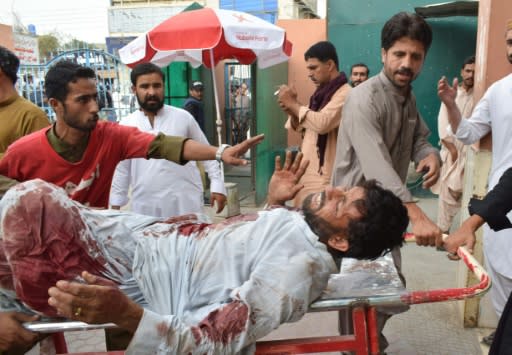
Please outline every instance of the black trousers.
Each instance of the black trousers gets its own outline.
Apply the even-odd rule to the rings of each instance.
[[[127,330],[116,328],[110,329],[105,329],[105,335],[106,347],[107,351],[126,350],[133,336],[133,334]]]
[[[491,348],[490,347],[489,355],[512,355],[512,292],[508,299],[505,307],[499,321]]]

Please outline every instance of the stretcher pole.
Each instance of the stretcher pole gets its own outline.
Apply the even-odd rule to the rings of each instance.
[[[454,288],[420,291],[412,291],[405,294],[401,295],[401,300],[406,304],[414,304],[438,302],[444,301],[461,300],[481,295],[488,291],[491,286],[491,280],[487,273],[477,260],[473,256],[466,247],[462,246],[457,249],[457,254],[465,264],[469,270],[471,270],[479,282],[478,284],[471,286],[460,288]],[[405,237],[406,242],[416,242],[414,235],[408,233]],[[443,241],[449,236],[443,233]]]

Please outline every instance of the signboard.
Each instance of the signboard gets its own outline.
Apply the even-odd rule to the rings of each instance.
[[[145,32],[172,16],[182,11],[187,7],[183,6],[152,6],[150,7],[113,7],[108,9],[108,13],[109,33],[114,36],[131,35],[137,35]]]
[[[14,51],[16,55],[20,60],[20,64],[25,65],[35,65],[39,64],[39,53],[37,37],[29,35],[21,34],[17,33],[13,33]]]
[[[131,36],[127,37],[106,37],[106,44],[108,53],[113,54],[111,55],[119,56],[118,53],[119,49],[123,47],[130,42],[136,38],[137,37]]]

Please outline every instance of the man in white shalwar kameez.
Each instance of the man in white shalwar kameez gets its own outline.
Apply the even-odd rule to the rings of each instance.
[[[448,234],[454,217],[460,209],[461,205],[464,171],[467,152],[467,146],[458,140],[452,133],[448,133],[447,129],[449,125],[446,107],[442,102],[438,118],[438,130],[441,143],[441,148],[440,153],[442,162],[440,178],[436,184],[431,187],[431,191],[439,195],[438,204],[438,216],[437,223],[443,232]],[[463,118],[468,118],[471,114],[473,107],[473,93],[475,62],[475,56],[471,56],[466,59],[462,65],[461,72],[462,83],[459,85],[455,102],[460,111]]]
[[[191,161],[184,165],[179,165],[171,162],[154,159],[130,159],[119,163],[113,179],[110,195],[110,203],[113,209],[118,209],[129,202],[129,190],[131,186],[131,211],[155,217],[166,217],[203,212],[204,199],[203,194],[203,185],[197,162]],[[120,121],[121,125],[133,126],[156,135],[160,132],[169,135],[188,137],[202,143],[209,144],[204,134],[194,118],[185,110],[164,104],[164,76],[160,68],[153,64],[145,63],[136,66],[131,73],[132,89],[137,98],[140,108]],[[219,163],[215,161],[204,161],[203,165],[210,180],[211,204],[217,203],[217,213],[224,208],[226,201],[226,191]]]
[[[348,190],[328,186],[324,192],[312,194],[304,204],[304,214],[281,206],[251,214],[235,217],[218,224],[209,224],[201,215],[190,215],[166,220],[127,212],[90,209],[68,198],[63,190],[40,180],[33,180],[18,185],[10,189],[2,200],[0,249],[8,263],[0,263],[0,272],[12,271],[11,283],[4,276],[2,288],[11,287],[26,305],[49,316],[59,315],[91,323],[112,322],[135,334],[125,354],[242,354],[254,352],[254,343],[283,323],[299,320],[327,285],[329,274],[337,271],[333,257],[342,254],[358,258],[374,258],[402,244],[404,232],[408,224],[407,212],[398,198],[372,181]],[[292,163],[289,152],[283,169],[279,163],[269,185],[268,203],[282,205],[303,187],[297,184],[307,164]],[[69,282],[80,278],[83,283]],[[25,248],[26,243],[32,244],[32,248]]]
[[[457,94],[456,79],[451,86],[445,77],[441,78],[438,84],[438,95],[447,108],[450,130],[455,133],[455,137],[465,144],[473,144],[492,131],[492,164],[488,184],[489,191],[498,183],[499,179],[508,168],[512,167],[512,74],[509,74],[491,85],[476,105],[469,119],[462,119],[462,115],[455,103]],[[496,312],[500,318],[508,298],[512,291],[512,229],[493,231],[486,225],[484,229],[483,245],[485,260],[485,266],[494,285],[489,292]],[[506,57],[512,65],[512,19],[507,24],[505,33]],[[511,212],[506,216],[511,217]]]

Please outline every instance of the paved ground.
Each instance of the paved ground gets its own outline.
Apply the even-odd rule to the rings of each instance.
[[[388,322],[384,330],[390,344],[386,351],[388,355],[476,355],[487,354],[488,348],[480,344],[480,339],[489,333],[491,329],[476,328],[468,329],[461,328],[455,302],[443,302],[411,306],[409,311],[392,317]],[[408,283],[408,290],[426,290],[440,288],[454,287],[456,280],[456,262],[450,261],[446,258],[445,253],[436,251],[432,248],[425,248],[414,245],[407,245],[402,249],[403,261],[403,270]],[[301,321],[293,324],[285,324],[264,339],[271,339],[306,337],[324,335],[335,335],[337,327],[336,313],[332,312],[307,314]],[[103,331],[91,331],[89,332],[71,332],[66,335],[70,352],[101,351],[105,350]],[[241,189],[239,193],[242,212],[258,209],[254,204],[248,181],[243,179],[244,173],[237,172],[232,178],[227,174],[226,181],[237,181]],[[437,207],[437,200],[430,197],[424,197],[418,202],[431,218],[435,218]]]

